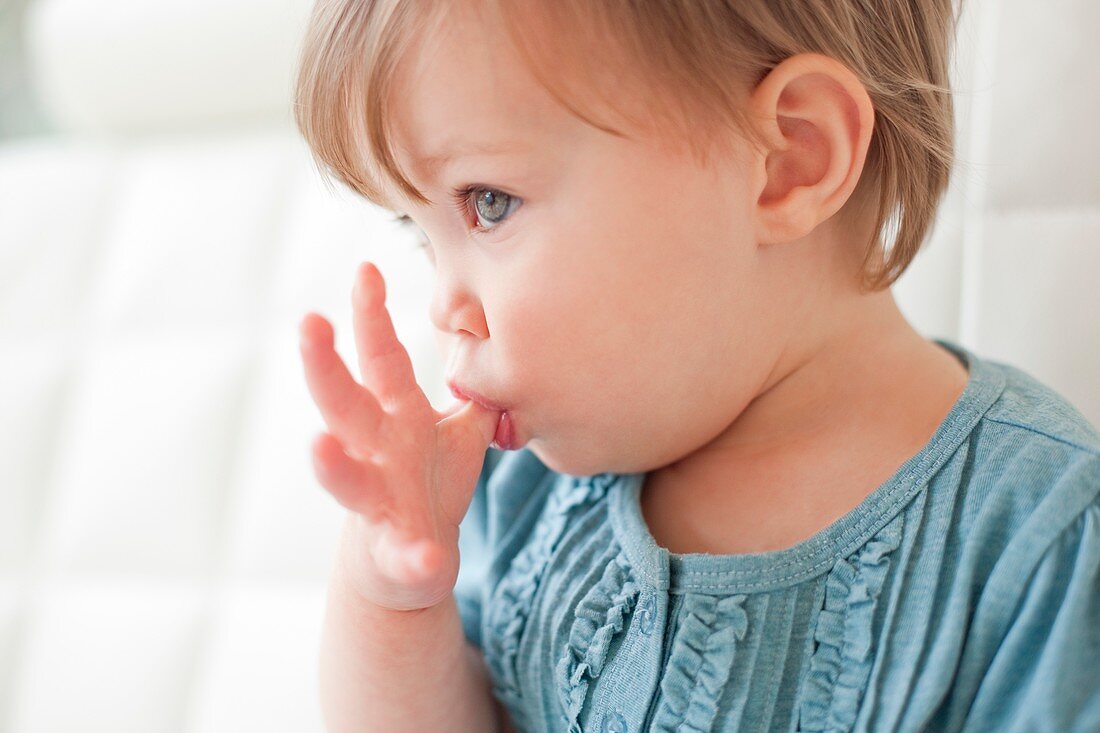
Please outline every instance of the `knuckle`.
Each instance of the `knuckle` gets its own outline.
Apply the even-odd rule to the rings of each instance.
[[[352,422],[361,419],[360,415],[368,410],[368,406],[363,398],[362,391],[358,389],[350,399],[338,399],[334,400],[331,406],[331,416],[343,427],[351,426]]]

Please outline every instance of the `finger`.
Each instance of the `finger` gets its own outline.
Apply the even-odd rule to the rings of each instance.
[[[323,317],[310,313],[303,319],[300,329],[300,347],[308,389],[330,430],[355,457],[363,457],[376,442],[385,413],[370,392],[357,383],[334,348],[334,334],[331,326]]]
[[[459,449],[466,449],[482,453],[487,449],[494,438],[501,411],[487,408],[474,401],[460,401],[450,406],[445,412],[436,414],[443,416],[438,425],[442,436],[446,439],[447,444]]]
[[[384,503],[386,499],[386,485],[384,473],[368,461],[358,461],[347,455],[339,441],[331,434],[322,432],[312,442],[312,456],[314,469],[320,483],[342,506],[375,522],[385,518]]]
[[[358,268],[356,284],[353,293],[353,319],[361,377],[365,386],[384,404],[393,404],[421,391],[416,381],[411,360],[406,350],[397,338],[390,315],[385,305],[385,287],[383,278],[377,267],[372,262],[366,262]]]
[[[451,457],[451,464],[457,476],[476,476],[484,461],[486,452],[495,434],[501,412],[488,409],[471,401],[439,422],[437,428],[442,450]],[[447,521],[457,523],[466,513],[476,486],[476,480],[470,480],[466,485],[455,484],[452,491],[443,491],[440,497],[441,509]]]
[[[457,414],[460,411],[466,408],[468,401],[466,400],[453,399],[448,405],[441,410],[434,410],[434,422],[438,423]]]

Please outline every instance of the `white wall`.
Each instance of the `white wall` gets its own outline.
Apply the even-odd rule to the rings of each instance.
[[[370,258],[385,271],[398,335],[412,353],[418,378],[438,407],[447,402],[427,315],[431,269],[408,237],[370,206],[325,191],[289,122],[290,72],[308,5],[304,0],[43,0],[34,6],[26,32],[34,85],[61,134],[0,141],[0,730],[12,733],[320,731],[315,682],[323,590],[342,511],[316,483],[309,465],[309,440],[324,426],[305,389],[297,353],[297,323],[307,310],[320,311],[336,324],[338,350],[353,359],[349,299],[355,265]],[[896,289],[904,310],[927,335],[953,338],[988,358],[1011,361],[1053,386],[1100,424],[1100,331],[1096,324],[1100,262],[1100,140],[1090,128],[1100,115],[1100,67],[1090,63],[1100,5],[1083,0],[981,2],[970,2],[961,35],[957,80],[961,163],[933,237]]]

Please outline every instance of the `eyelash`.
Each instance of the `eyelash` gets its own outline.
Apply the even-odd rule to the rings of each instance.
[[[472,184],[453,189],[451,193],[452,203],[456,211],[464,218],[468,215],[469,199],[471,194],[477,191],[490,191],[503,194],[514,200],[518,198],[494,188],[476,184]],[[406,214],[394,215],[392,220],[402,226],[415,227],[413,220]],[[472,231],[479,233],[485,233],[504,223],[504,219],[491,227],[473,226]],[[425,239],[420,238],[416,246],[420,248],[426,248],[430,245]]]
[[[478,184],[472,184],[456,188],[451,191],[452,201],[457,212],[465,218],[469,212],[469,201],[472,193],[480,191],[489,191],[505,195],[511,200],[519,200],[518,198],[498,189]],[[504,219],[490,227],[483,227],[475,224],[471,230],[477,233],[486,233],[504,224]],[[477,220],[476,209],[475,211],[475,223]]]

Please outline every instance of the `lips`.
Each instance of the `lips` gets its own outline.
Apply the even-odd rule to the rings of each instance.
[[[491,410],[504,411],[508,409],[504,406],[494,401],[493,401],[474,391],[463,387],[452,380],[447,383],[451,392],[457,399],[475,402]]]
[[[523,444],[517,436],[511,412],[503,411],[500,415],[492,444],[497,448],[503,450],[518,450]]]
[[[488,409],[500,412],[492,445],[500,450],[518,450],[526,442],[519,439],[512,413],[503,405],[467,388],[462,387],[450,379],[448,386],[451,392],[457,399],[475,402]]]

